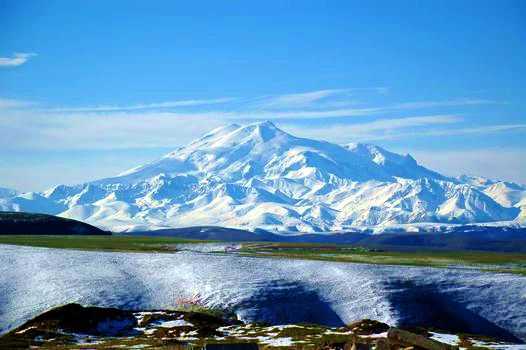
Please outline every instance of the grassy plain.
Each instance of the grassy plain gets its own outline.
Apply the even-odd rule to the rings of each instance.
[[[469,251],[417,251],[403,252],[392,250],[379,250],[347,245],[300,243],[243,243],[241,249],[235,252],[243,255],[272,258],[301,259],[355,263],[442,267],[454,266],[471,267],[496,272],[505,272],[526,275],[526,254],[493,252]],[[212,241],[189,240],[171,237],[157,237],[124,235],[104,236],[83,236],[77,235],[65,236],[29,235],[0,235],[0,244],[8,244],[54,248],[99,251],[143,252],[175,252],[177,244],[204,243]]]
[[[293,259],[302,259],[357,263],[364,263],[394,265],[424,266],[441,267],[454,266],[475,267],[490,271],[516,273],[526,275],[526,254],[516,253],[487,252],[475,251],[414,251],[406,252],[368,249],[361,247],[342,245],[336,245],[285,243],[255,243],[244,245],[241,252],[248,255]]]
[[[54,236],[50,235],[0,235],[0,244],[7,244],[42,247],[68,249],[103,251],[143,252],[173,252],[177,243],[201,243],[204,241],[191,240],[168,237],[125,236],[118,235],[110,236],[69,235],[58,235]]]

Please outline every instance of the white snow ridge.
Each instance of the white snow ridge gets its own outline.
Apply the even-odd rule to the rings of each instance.
[[[269,122],[260,122],[244,126],[232,125],[217,129],[151,163],[132,169],[114,177],[74,186],[59,185],[42,193],[8,194],[0,195],[0,210],[42,212],[80,220],[115,231],[125,231],[199,225],[216,225],[249,229],[260,228],[285,232],[325,232],[367,227],[383,228],[395,225],[431,223],[440,225],[495,222],[521,225],[526,219],[526,186],[471,177],[449,178],[419,165],[410,155],[402,156],[373,145],[363,144],[340,145],[292,136]]]

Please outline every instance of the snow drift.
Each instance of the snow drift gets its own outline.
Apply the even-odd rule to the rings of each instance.
[[[276,324],[311,322],[328,325],[339,325],[366,318],[382,321],[392,325],[413,324],[433,326],[446,330],[455,325],[465,332],[513,337],[526,339],[526,277],[507,274],[495,274],[469,269],[454,268],[448,269],[375,265],[244,257],[231,254],[219,255],[185,251],[173,254],[88,252],[2,245],[0,251],[0,334],[52,307],[73,302],[85,305],[104,306],[141,310],[148,309],[165,309],[176,306],[178,300],[198,297],[205,305],[231,309],[244,321],[264,321]]]

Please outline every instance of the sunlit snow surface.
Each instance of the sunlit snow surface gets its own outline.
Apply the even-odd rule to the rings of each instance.
[[[207,305],[231,308],[244,320],[251,321],[262,320],[277,324],[301,322],[313,322],[336,325],[364,318],[372,318],[392,324],[425,320],[426,315],[454,309],[454,313],[462,314],[463,322],[482,327],[497,327],[522,339],[526,339],[526,278],[515,275],[484,273],[466,269],[440,269],[275,259],[241,257],[233,254],[221,255],[186,251],[172,254],[88,252],[0,245],[0,332],[4,332],[50,308],[64,303],[77,302],[84,304],[142,309],[159,309],[173,307],[179,300],[199,295]]]
[[[0,210],[45,213],[78,220],[112,231],[140,231],[166,228],[207,225],[240,228],[253,230],[257,228],[286,233],[327,232],[372,229],[377,233],[389,229],[426,230],[445,229],[453,224],[526,225],[526,185],[465,176],[457,178],[450,178],[419,165],[410,155],[400,155],[371,144],[353,144],[342,146],[327,142],[294,137],[267,121],[242,126],[232,125],[219,128],[155,161],[132,169],[118,176],[76,185],[59,185],[40,193],[19,193],[11,190],[0,190]]]

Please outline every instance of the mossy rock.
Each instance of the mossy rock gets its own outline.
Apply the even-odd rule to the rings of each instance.
[[[390,326],[384,323],[375,320],[365,319],[350,324],[345,327],[350,330],[355,334],[360,335],[366,335],[377,334],[385,332],[389,330]]]
[[[50,310],[25,323],[21,326],[0,337],[0,348],[4,349],[23,349],[32,346],[40,346],[51,340],[55,346],[60,347],[75,343],[76,339],[74,335],[79,334],[96,337],[101,336],[113,336],[126,335],[130,334],[137,325],[137,321],[132,312],[113,308],[84,307],[78,304],[68,304]]]

